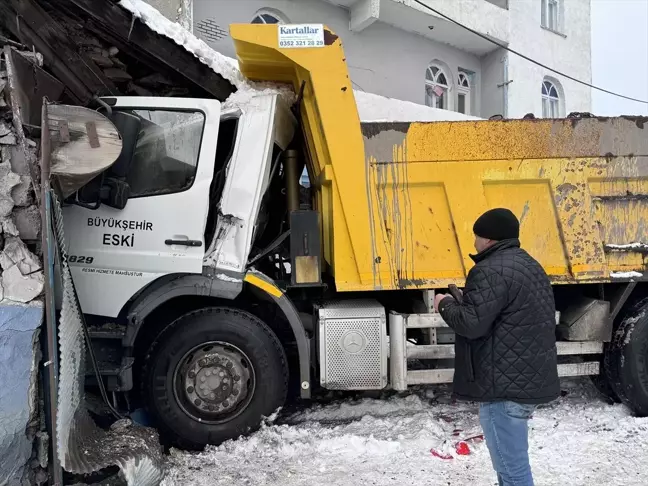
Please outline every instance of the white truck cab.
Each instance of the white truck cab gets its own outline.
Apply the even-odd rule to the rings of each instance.
[[[215,272],[216,277],[226,282],[241,282],[255,232],[257,216],[277,154],[286,149],[293,138],[295,119],[289,109],[276,94],[251,98],[245,105],[226,108],[217,100],[176,98],[124,97],[105,99],[113,112],[108,114],[120,131],[124,143],[122,153],[108,175],[125,182],[129,192],[122,209],[97,201],[65,206],[63,214],[71,268],[82,310],[86,314],[117,318],[134,296],[162,277],[174,274],[202,274],[205,267]]]

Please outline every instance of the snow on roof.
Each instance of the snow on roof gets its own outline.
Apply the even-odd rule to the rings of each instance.
[[[423,122],[446,121],[479,120],[479,118],[443,109],[432,108],[427,106],[355,90],[354,93],[360,118],[362,122]]]
[[[233,84],[238,90],[227,99],[226,104],[231,106],[243,103],[258,95],[278,94],[290,104],[296,96],[290,87],[274,83],[262,83],[249,81],[239,70],[237,61],[218,52],[178,24],[166,18],[156,9],[142,0],[121,0],[120,5],[158,34],[165,36],[184,48],[219,75]],[[417,122],[472,120],[477,120],[478,118],[446,110],[437,109],[414,103],[385,97],[356,90],[354,93],[360,118],[364,122]]]
[[[120,0],[120,6],[131,12],[133,16],[139,19],[155,32],[170,39],[190,52],[202,62],[229,81],[238,89],[248,82],[235,65],[231,64],[231,59],[224,56],[210,47],[204,42],[185,29],[181,25],[166,18],[156,9],[142,0]]]
[[[239,103],[243,103],[252,97],[267,94],[278,94],[288,102],[292,103],[296,97],[292,89],[288,86],[275,83],[261,83],[248,80],[239,70],[237,61],[221,54],[213,49],[207,44],[185,29],[179,24],[168,19],[156,9],[142,0],[120,0],[120,6],[131,12],[134,17],[138,18],[152,30],[172,40],[192,54],[215,72],[233,84],[238,89],[225,102],[229,105],[235,105]]]

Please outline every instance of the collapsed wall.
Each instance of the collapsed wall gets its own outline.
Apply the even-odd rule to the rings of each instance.
[[[39,183],[31,178],[36,164],[37,144],[30,137],[21,121],[18,99],[20,95],[16,90],[13,74],[17,63],[39,62],[39,57],[30,52],[22,53],[7,44],[0,52],[0,314],[0,411],[0,485],[23,485],[44,484],[47,480],[47,437],[38,412],[42,395],[39,391],[40,344],[40,327],[43,320],[43,304],[40,296],[45,285],[41,261],[31,252],[39,246],[40,230],[40,218],[35,189]]]

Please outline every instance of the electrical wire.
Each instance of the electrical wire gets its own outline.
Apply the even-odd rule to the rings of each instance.
[[[530,62],[561,76],[591,88],[617,97],[644,104],[648,104],[648,101],[635,98],[617,93],[597,86],[569,75],[550,67],[523,54],[515,50],[510,48],[503,44],[484,35],[446,15],[420,0],[413,0],[414,2],[431,11],[437,15],[484,39],[491,43],[516,55]]]

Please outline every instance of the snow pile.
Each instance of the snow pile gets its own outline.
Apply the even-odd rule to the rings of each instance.
[[[215,51],[204,42],[196,37],[177,23],[171,21],[165,17],[156,9],[142,0],[121,0],[120,5],[132,13],[134,17],[139,19],[155,32],[172,40],[193,54],[201,61],[234,85],[238,89],[246,84],[246,79],[238,69],[226,57]]]
[[[155,32],[168,38],[191,53],[202,62],[235,86],[238,90],[225,101],[227,105],[232,106],[249,101],[254,96],[273,94],[278,94],[290,104],[297,98],[291,87],[274,83],[259,83],[248,80],[238,69],[238,63],[234,60],[217,52],[184,28],[179,24],[171,21],[162,15],[158,10],[141,0],[121,0],[120,5],[132,13],[133,17],[139,19]]]
[[[366,399],[344,401],[324,406],[322,405],[316,405],[309,409],[291,416],[287,421],[293,424],[303,422],[309,422],[316,421],[323,422],[334,421],[339,422],[359,419],[366,416],[379,417],[401,415],[411,413],[423,412],[429,410],[429,403],[417,395],[410,395],[404,398],[393,397],[382,400]]]
[[[628,279],[639,278],[643,277],[643,274],[635,271],[631,271],[627,272],[611,272],[610,275],[611,278],[620,279]]]
[[[366,122],[422,122],[479,120],[479,118],[447,110],[432,108],[427,106],[414,103],[385,97],[378,95],[355,90],[354,93],[361,121]]]
[[[640,251],[648,249],[648,244],[639,242],[635,242],[627,244],[607,244],[606,249],[613,251]]]
[[[423,393],[382,400],[367,399],[317,406],[289,418],[296,423],[266,427],[250,437],[232,441],[198,454],[171,451],[169,473],[162,486],[181,484],[188,486],[250,485],[259,486],[304,486],[327,484],[334,486],[411,484],[432,486],[463,485],[489,485],[497,483],[485,443],[470,443],[471,455],[444,460],[432,456],[429,449],[439,449],[480,432],[476,406],[469,404],[453,404],[445,394],[430,401]],[[623,405],[608,405],[601,400],[588,379],[562,383],[567,395],[555,403],[540,407],[531,423],[530,448],[536,483],[545,486],[588,486],[592,484],[635,486],[648,484],[648,470],[643,466],[648,448],[648,419],[633,418]]]

